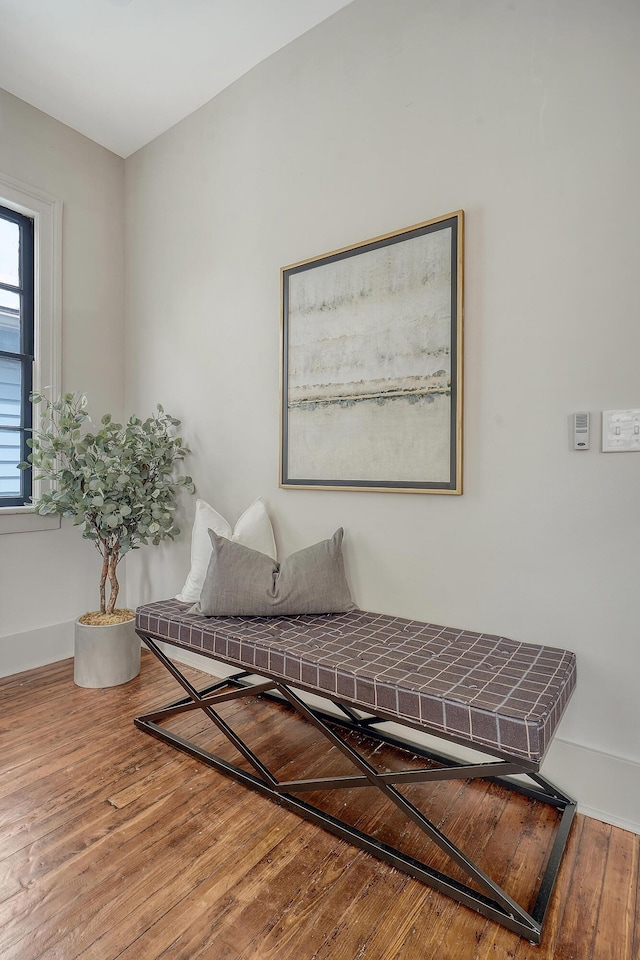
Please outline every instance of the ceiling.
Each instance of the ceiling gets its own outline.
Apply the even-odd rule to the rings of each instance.
[[[125,158],[202,105],[264,59],[348,4],[351,0],[0,0],[0,86]]]

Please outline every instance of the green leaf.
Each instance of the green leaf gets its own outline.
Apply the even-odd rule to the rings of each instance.
[[[33,392],[31,402],[42,403],[40,429],[34,429],[28,443],[32,453],[19,465],[23,470],[32,465],[37,478],[51,482],[51,491],[34,500],[35,509],[42,514],[55,514],[71,518],[84,537],[98,544],[100,551],[118,546],[123,553],[151,542],[157,544],[167,539],[173,539],[179,532],[173,521],[179,487],[194,490],[192,477],[177,476],[177,465],[189,452],[182,439],[173,435],[180,422],[166,413],[159,403],[155,414],[143,421],[133,414],[124,425],[112,421],[111,413],[100,417],[99,429],[92,429],[85,393],[67,393],[55,399]]]

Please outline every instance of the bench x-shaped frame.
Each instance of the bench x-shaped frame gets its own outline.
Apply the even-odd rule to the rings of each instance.
[[[540,942],[542,928],[577,804],[538,774],[536,765],[516,758],[476,763],[464,763],[447,755],[404,742],[375,727],[389,719],[359,712],[329,697],[341,714],[340,718],[305,703],[293,688],[276,678],[264,678],[245,670],[197,690],[149,634],[138,630],[143,642],[188,694],[184,698],[135,719],[135,726],[278,802],[282,806],[311,821],[535,943]],[[514,900],[397,789],[396,785],[482,778],[559,809],[561,815],[531,914]],[[358,772],[350,776],[279,780],[217,712],[217,704],[249,696],[273,697],[288,704],[322,733],[328,742],[349,759]],[[376,788],[459,866],[482,893],[308,803],[299,795],[314,791],[350,788]],[[201,710],[246,759],[253,773],[231,763],[161,725],[165,721],[193,710]],[[335,732],[334,727],[345,728],[441,764],[436,767],[380,772]],[[506,778],[525,773],[533,785]]]

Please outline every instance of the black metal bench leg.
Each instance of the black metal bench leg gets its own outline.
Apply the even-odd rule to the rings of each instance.
[[[188,695],[176,702],[134,720],[138,728],[207,764],[370,853],[535,943],[540,943],[541,932],[576,807],[574,802],[527,765],[503,760],[484,763],[465,764],[442,755],[403,744],[369,724],[369,718],[363,718],[339,704],[346,719],[338,720],[308,705],[288,686],[273,679],[250,684],[246,670],[197,690],[150,636],[139,632],[144,642]],[[556,807],[562,814],[531,915],[517,903],[398,790],[396,784],[455,778],[482,778]],[[348,758],[357,770],[356,775],[279,781],[215,709],[218,703],[245,696],[270,695],[274,690]],[[304,801],[297,795],[315,789],[373,788],[378,790],[447,855],[480,887],[480,892],[430,867],[426,864]],[[161,726],[160,722],[199,708],[250,764],[255,773],[248,772]],[[331,726],[345,728],[438,761],[442,767],[381,773],[334,731]],[[537,786],[533,787],[503,778],[514,773],[526,774]]]

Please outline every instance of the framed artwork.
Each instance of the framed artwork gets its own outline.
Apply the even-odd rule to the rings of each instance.
[[[463,210],[282,268],[280,486],[287,488],[358,490],[453,494],[462,493],[462,339],[463,305]]]

